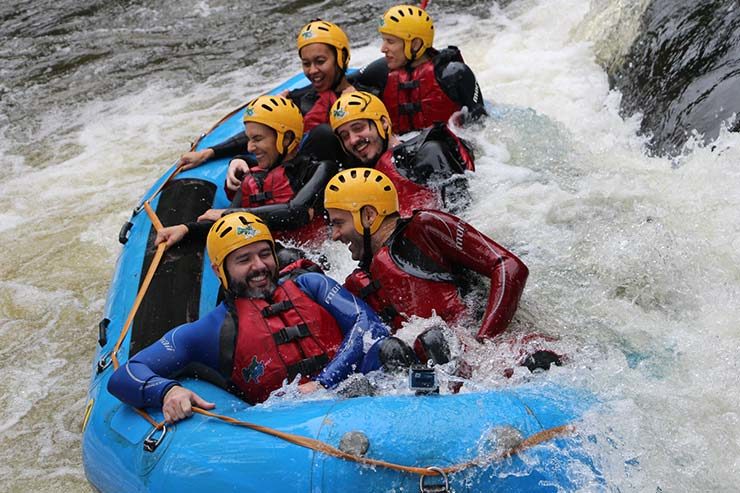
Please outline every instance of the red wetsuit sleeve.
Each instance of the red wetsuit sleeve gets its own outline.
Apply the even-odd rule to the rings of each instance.
[[[528,268],[518,257],[459,218],[439,211],[423,210],[414,215],[404,234],[420,248],[422,252],[439,264],[453,271],[458,265],[489,278],[491,282],[486,310],[477,336],[479,340],[496,336],[504,331],[512,319],[517,307],[528,276]]]
[[[318,98],[312,107],[304,116],[304,135],[317,126],[329,122],[329,112],[332,105],[337,99],[336,94],[332,91],[324,91],[318,95]]]

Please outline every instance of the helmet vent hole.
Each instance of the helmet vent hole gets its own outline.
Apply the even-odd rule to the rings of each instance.
[[[331,184],[329,187],[330,190],[335,192],[339,191],[339,188],[335,185]],[[342,179],[340,179],[340,181],[345,181]]]
[[[371,175],[371,171],[368,169],[366,169],[363,173],[363,178],[366,179]]]
[[[401,21],[400,20],[399,18],[394,16],[390,16],[390,19],[397,23]],[[403,14],[401,11],[401,15],[403,16]]]
[[[247,219],[243,216],[239,215],[238,218],[242,224],[247,225],[248,223]]]
[[[230,225],[229,227],[223,230],[219,235],[222,239],[223,238],[233,229]]]
[[[379,175],[376,175],[375,180],[377,182],[379,182],[383,180],[383,177]]]
[[[350,174],[353,179],[357,178],[357,171],[353,169],[353,170],[350,171]]]
[[[266,104],[263,103],[261,106],[266,110],[271,112],[274,110],[271,107]]]
[[[339,175],[337,179],[343,183],[347,182],[346,181],[345,176],[343,175]]]
[[[391,187],[389,185],[385,185],[384,187],[384,191],[388,192],[391,191]]]

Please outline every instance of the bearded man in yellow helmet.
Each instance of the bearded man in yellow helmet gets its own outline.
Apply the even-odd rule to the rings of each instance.
[[[324,274],[295,272],[279,278],[272,235],[263,221],[249,213],[233,213],[222,218],[214,224],[208,236],[208,255],[226,293],[225,300],[211,312],[195,322],[184,324],[168,332],[157,342],[133,356],[113,374],[108,384],[109,391],[124,402],[136,407],[162,407],[166,422],[174,422],[192,415],[192,405],[211,410],[215,406],[172,379],[187,373],[188,368],[196,364],[210,368],[209,380],[235,392],[252,404],[264,401],[275,390],[300,375],[299,390],[304,393],[335,386],[353,372],[366,372],[380,368],[378,353],[388,334],[387,329],[366,305]]]
[[[275,234],[278,239],[291,240],[301,243],[323,240],[325,234],[322,212],[323,208],[321,197],[326,183],[338,170],[338,163],[330,160],[318,161],[298,151],[299,143],[303,135],[303,119],[298,107],[289,99],[279,96],[261,96],[246,104],[244,119],[249,155],[236,156],[229,164],[225,186],[226,195],[232,200],[231,209],[249,212],[262,218]],[[166,241],[170,247],[187,236],[190,241],[203,241],[211,225],[224,213],[225,209],[210,209],[195,221],[162,229],[158,232],[155,245]]]
[[[402,214],[410,214],[413,210],[421,208],[444,208],[451,211],[459,210],[467,206],[469,197],[465,172],[475,170],[472,148],[457,136],[444,124],[438,124],[403,142],[395,135],[387,109],[380,99],[369,93],[357,91],[342,95],[333,105],[330,114],[330,124],[344,149],[352,158],[353,164],[374,168],[388,176],[397,190],[401,201],[400,206]]]
[[[463,107],[467,108],[467,114],[457,113],[467,119],[474,120],[486,114],[480,88],[472,71],[464,62],[459,50],[454,45],[439,51],[433,48],[434,32],[434,21],[424,9],[410,5],[397,5],[387,10],[380,20],[378,30],[382,37],[381,51],[384,55],[384,59],[379,60],[361,69],[357,80],[377,89],[388,110],[393,127],[398,134],[424,129],[438,122],[447,122],[452,115],[460,111]]]

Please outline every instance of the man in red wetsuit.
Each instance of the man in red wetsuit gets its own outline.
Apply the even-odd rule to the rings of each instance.
[[[325,207],[329,215],[333,240],[347,244],[353,259],[360,262],[359,267],[344,281],[347,289],[365,300],[396,331],[409,316],[428,317],[435,313],[448,323],[459,322],[470,310],[464,300],[474,278],[481,276],[490,279],[487,302],[476,338],[480,340],[495,337],[504,331],[514,315],[528,276],[528,269],[518,257],[459,218],[437,210],[417,210],[411,216],[403,217],[399,214],[398,196],[395,187],[388,177],[372,168],[353,168],[339,173],[328,182],[324,195]]]

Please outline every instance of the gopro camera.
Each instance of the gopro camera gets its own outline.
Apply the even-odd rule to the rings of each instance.
[[[435,369],[431,367],[419,365],[414,365],[409,370],[409,386],[411,390],[415,390],[417,394],[426,394],[439,393],[439,388]]]

